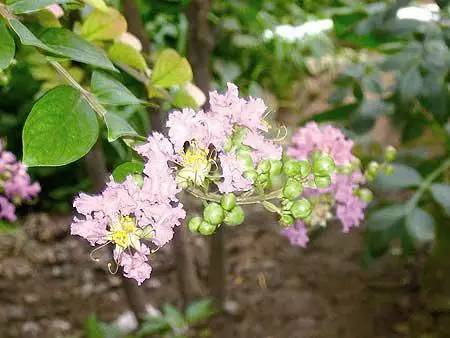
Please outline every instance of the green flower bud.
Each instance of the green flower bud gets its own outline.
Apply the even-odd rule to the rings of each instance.
[[[376,176],[378,172],[379,168],[379,164],[377,162],[373,161],[371,161],[368,166],[367,169],[367,173],[371,176]]]
[[[362,200],[367,203],[370,203],[373,199],[373,195],[372,191],[366,188],[362,188],[357,191],[357,196]]]
[[[243,176],[248,179],[252,181],[252,182],[256,182],[258,178],[258,173],[254,170],[248,170],[244,172]]]
[[[196,233],[199,231],[200,224],[204,221],[203,220],[200,216],[196,216],[196,217],[191,218],[189,222],[188,223],[188,227],[191,232]]]
[[[304,178],[308,176],[311,171],[311,166],[309,162],[305,160],[300,160],[302,161],[299,161],[300,170],[300,174],[301,178]]]
[[[312,207],[310,201],[304,198],[303,198],[294,202],[290,210],[292,214],[296,219],[300,218],[302,219],[306,218],[310,215],[312,211]]]
[[[279,160],[270,160],[270,175],[273,176],[279,175],[281,173],[283,166],[282,162]]]
[[[315,176],[314,179],[315,185],[316,183],[317,188],[326,188],[330,186],[331,182],[331,177],[329,176]]]
[[[288,176],[296,176],[300,174],[300,166],[299,161],[291,159],[289,159],[284,163],[283,168],[284,173]]]
[[[283,196],[289,200],[293,200],[297,198],[302,193],[303,189],[303,188],[300,182],[295,179],[291,178],[289,178],[286,183],[283,189]]]
[[[279,221],[279,222],[281,225],[286,227],[291,226],[294,222],[295,221],[293,217],[292,216],[288,214],[283,214]]]
[[[283,199],[281,203],[282,205],[282,209],[285,211],[289,211],[292,207],[294,203],[295,202],[285,199]]]
[[[261,184],[265,183],[269,181],[270,177],[268,173],[264,173],[259,175],[257,181]]]
[[[396,148],[393,147],[393,146],[389,146],[385,148],[384,156],[387,162],[391,162],[396,158],[397,152]]]
[[[236,226],[242,224],[245,218],[245,214],[244,211],[241,206],[236,206],[229,212],[227,214],[224,220],[224,223],[230,226]]]
[[[200,225],[198,229],[199,233],[203,235],[211,235],[216,231],[217,227],[218,226],[209,223],[205,221],[203,221]]]
[[[279,189],[283,186],[284,182],[284,175],[272,175],[271,173],[270,178],[270,183],[271,189],[275,190]]]
[[[214,225],[219,225],[217,224],[223,223],[222,222],[224,218],[224,212],[221,206],[217,203],[212,202],[214,203],[209,203],[207,207],[204,209],[203,216],[206,222],[210,223]]]
[[[327,154],[322,154],[321,156],[317,157],[317,155],[314,159],[313,164],[313,172],[315,176],[326,176],[330,175],[334,172],[335,168],[335,164],[333,159],[332,158],[332,157]]]
[[[240,149],[236,152],[236,156],[246,170],[253,169],[254,167],[253,161],[250,154],[250,151]]]
[[[236,197],[235,195],[231,193],[226,193],[228,194],[223,195],[221,199],[221,205],[223,209],[229,211],[233,209],[236,205]]]
[[[269,160],[261,160],[258,165],[257,168],[257,172],[261,174],[262,173],[268,173],[270,171],[271,165]]]

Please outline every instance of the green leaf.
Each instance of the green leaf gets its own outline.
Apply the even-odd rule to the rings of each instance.
[[[393,105],[384,101],[375,99],[367,100],[369,99],[363,99],[362,103],[359,109],[361,116],[366,117],[372,118],[376,118],[382,115],[391,115],[394,109]]]
[[[108,131],[108,142],[112,142],[123,136],[137,136],[138,134],[129,124],[127,121],[118,115],[111,112],[107,112],[105,116],[105,121]]]
[[[185,319],[184,319],[182,314],[173,306],[169,304],[167,304],[163,306],[163,308],[164,316],[166,320],[172,328],[181,328],[185,326],[186,326],[186,324]]]
[[[193,97],[183,88],[178,89],[173,96],[173,100],[172,102],[173,106],[177,107],[178,108],[185,108],[187,107],[196,109],[199,107],[197,103]]]
[[[3,233],[12,233],[16,231],[17,229],[17,225],[18,224],[9,222],[0,219],[0,235]]]
[[[387,229],[393,226],[405,216],[406,211],[403,205],[390,205],[392,206],[385,207],[376,211],[370,215],[368,219],[366,224],[369,229],[374,230],[378,230]]]
[[[137,333],[137,337],[147,337],[145,336],[161,333],[163,333],[169,330],[170,330],[170,326],[164,317],[150,317],[141,327],[138,331]]]
[[[68,30],[60,28],[49,28],[40,36],[41,40],[47,45],[56,50],[58,54],[71,58],[71,59],[79,62],[89,64],[101,68],[114,71],[117,71],[111,62],[102,50],[92,45],[74,33]]]
[[[434,220],[432,216],[421,208],[415,207],[409,214],[406,219],[405,225],[407,230],[410,235],[415,241],[420,243],[432,241],[435,237]]]
[[[11,27],[18,36],[22,44],[29,46],[34,46],[43,49],[52,53],[57,53],[57,51],[50,47],[45,44],[40,40],[24,25],[20,21],[16,19],[12,18],[13,19],[9,19],[9,24],[10,22]]]
[[[92,76],[91,83],[91,91],[98,99],[102,104],[117,105],[135,105],[140,104],[143,102],[135,97],[134,94],[118,81],[112,77],[100,71],[95,71]]]
[[[109,9],[104,1],[105,0],[83,0],[85,3],[95,8],[103,11],[107,11]]]
[[[95,315],[90,315],[86,321],[85,324],[85,331],[87,338],[104,338],[101,326]]]
[[[134,174],[142,174],[142,173],[144,169],[144,163],[142,162],[126,162],[121,164],[115,168],[112,174],[114,181],[119,183],[124,181],[125,180],[127,176]]]
[[[45,8],[53,4],[62,4],[66,3],[73,2],[73,0],[18,0],[14,1],[8,2],[8,6],[11,11],[15,14],[19,14],[28,13],[40,10]]]
[[[15,44],[14,40],[10,34],[4,22],[0,20],[0,41],[2,41],[0,48],[0,70],[6,69],[11,63],[14,57],[15,53]]]
[[[127,65],[138,70],[143,71],[147,69],[147,64],[144,58],[140,52],[128,44],[123,43],[119,42],[115,42],[108,50],[108,55],[113,62]]]
[[[28,166],[61,166],[77,160],[87,154],[98,138],[98,123],[95,113],[77,90],[69,86],[58,86],[44,95],[33,107],[25,123],[23,131],[23,149],[24,163]]]
[[[443,208],[444,208],[445,212],[450,216],[450,185],[448,184],[443,184],[435,183],[437,184],[432,184],[430,188],[432,195],[436,202]]]
[[[423,180],[422,176],[413,168],[406,165],[400,164],[392,164],[394,170],[392,175],[387,175],[380,173],[377,177],[375,183],[380,189],[385,190],[392,190],[408,188],[413,187],[420,185]]]
[[[331,109],[318,114],[314,115],[311,119],[318,122],[330,121],[343,120],[347,120],[352,113],[358,109],[358,103],[350,103],[352,104],[347,104],[334,108]]]
[[[399,85],[399,89],[400,95],[403,101],[408,101],[413,99],[419,95],[422,89],[423,85],[423,80],[418,68],[416,67],[411,67],[406,73],[402,75]]]
[[[197,301],[192,303],[187,307],[186,312],[186,319],[189,324],[194,324],[207,319],[214,315],[216,311],[213,305],[213,301],[210,299],[205,299]]]
[[[90,41],[96,40],[100,41],[105,40],[114,40],[127,31],[127,23],[125,19],[120,12],[113,8],[109,8],[108,11],[95,10],[88,16],[86,20],[83,24],[81,28],[81,35],[85,38]]]
[[[160,87],[167,88],[175,85],[179,85],[192,80],[193,77],[191,67],[186,58],[182,57],[173,49],[166,49],[160,53],[155,63],[151,78],[152,84]]]

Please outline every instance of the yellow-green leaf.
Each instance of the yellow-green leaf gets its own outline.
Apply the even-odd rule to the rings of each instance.
[[[187,59],[181,56],[173,49],[166,49],[160,53],[155,63],[155,66],[153,70],[151,80],[154,85],[166,88],[176,85],[180,85],[192,80],[192,72],[191,67]]]
[[[108,54],[110,58],[113,62],[127,65],[138,70],[142,70],[143,71],[147,69],[147,65],[145,60],[141,53],[131,46],[127,44],[119,42],[115,42],[108,50]]]
[[[110,7],[107,11],[95,10],[89,15],[83,24],[81,28],[81,35],[87,39],[91,41],[96,40],[102,41],[103,40],[114,40],[127,31],[127,23],[125,19],[120,12]]]

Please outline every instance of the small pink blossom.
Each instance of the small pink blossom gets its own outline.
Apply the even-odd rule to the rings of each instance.
[[[223,181],[217,185],[221,193],[226,193],[250,190],[252,186],[252,182],[244,177],[243,176],[243,169],[241,164],[238,160],[235,154],[221,154],[219,157],[222,170]]]
[[[16,221],[17,218],[15,214],[15,206],[6,198],[2,196],[0,196],[0,220],[3,219],[12,222]]]
[[[57,4],[51,4],[53,5],[49,5],[47,8],[55,17],[59,19],[60,18],[64,15],[64,12],[62,8]]]
[[[300,221],[297,221],[293,226],[282,230],[282,235],[283,235],[288,238],[291,244],[291,245],[298,246],[303,247],[301,248],[306,248],[307,244],[309,241],[307,230],[304,223]]]
[[[257,164],[260,160],[265,159],[280,160],[282,155],[282,147],[279,145],[271,141],[266,139],[261,133],[249,131],[245,137],[243,143],[249,146],[254,150],[251,154],[254,163]]]

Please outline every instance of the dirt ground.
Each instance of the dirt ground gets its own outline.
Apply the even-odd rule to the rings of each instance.
[[[228,275],[228,305],[233,305],[233,313],[215,319],[211,325],[212,337],[323,338],[373,338],[416,337],[408,331],[408,322],[418,305],[417,290],[411,287],[410,272],[399,258],[392,256],[379,260],[369,269],[363,269],[360,263],[363,243],[361,230],[356,230],[344,235],[337,227],[329,228],[306,249],[291,247],[286,240],[277,234],[272,220],[256,211],[243,227],[227,231]],[[67,234],[71,217],[39,215],[29,216],[15,234],[0,235],[0,338],[21,337],[27,338],[82,337],[81,329],[86,318],[94,312],[102,320],[111,321],[127,309],[120,285],[121,281],[89,258],[90,247],[82,240]],[[153,262],[153,276],[143,287],[150,303],[157,307],[167,302],[176,304],[180,301],[176,287],[175,266],[170,247],[158,251]],[[197,254],[205,256],[206,246],[200,238],[193,238]]]

